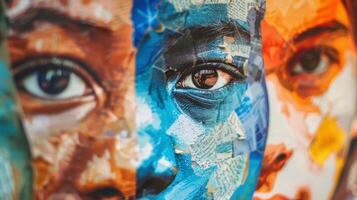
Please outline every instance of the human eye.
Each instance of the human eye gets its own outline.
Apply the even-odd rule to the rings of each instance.
[[[244,72],[242,68],[238,68],[234,66],[228,64],[222,63],[205,63],[199,65],[193,69],[186,72],[181,76],[176,86],[178,88],[186,88],[201,90],[216,90],[226,86],[233,82],[238,81],[243,81],[245,78]]]
[[[76,60],[70,58],[51,56],[47,57],[38,57],[30,58],[14,63],[13,68],[15,80],[21,96],[26,96],[26,101],[32,101],[37,103],[39,107],[45,107],[50,105],[54,105],[66,102],[69,107],[71,103],[77,103],[88,98],[93,99],[98,91],[99,86],[94,76],[85,69],[84,64]],[[45,102],[45,104],[40,104],[40,102]],[[29,102],[25,102],[26,106]]]
[[[324,46],[316,47],[302,50],[295,55],[288,63],[288,71],[289,75],[293,77],[305,75],[320,75],[326,72],[331,68],[333,64],[338,64],[339,62],[337,55],[338,55],[338,51],[330,47]]]
[[[341,69],[342,65],[340,61],[339,51],[332,46],[322,45],[324,46],[315,46],[302,48],[292,53],[287,61],[284,66],[280,68],[279,78],[288,89],[292,90],[297,93],[301,97],[307,97],[319,95],[323,93],[328,87],[330,83],[336,75]]]

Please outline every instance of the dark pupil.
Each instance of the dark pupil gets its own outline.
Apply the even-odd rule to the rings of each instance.
[[[61,68],[54,68],[50,69],[46,68],[48,69],[43,69],[39,70],[38,75],[38,83],[43,92],[44,92],[51,95],[56,95],[64,91],[67,87],[69,83],[70,75],[71,72],[67,69]]]
[[[213,87],[216,83],[218,79],[218,75],[217,70],[200,70],[193,75],[192,80],[194,84],[197,88],[204,89],[209,89]]]
[[[307,52],[301,57],[300,62],[303,69],[307,72],[313,72],[318,66],[320,62],[320,52],[316,50],[312,50],[312,51]]]

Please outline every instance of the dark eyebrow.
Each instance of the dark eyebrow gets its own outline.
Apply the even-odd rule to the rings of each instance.
[[[17,32],[26,32],[30,31],[34,29],[35,22],[47,22],[61,26],[77,26],[80,30],[87,31],[91,29],[101,30],[106,32],[111,31],[105,27],[98,26],[87,21],[73,18],[59,11],[54,9],[44,8],[31,8],[22,14],[14,18],[9,20],[9,28]]]
[[[166,64],[170,69],[174,71],[182,69],[191,67],[197,64],[210,61],[211,62],[224,62],[225,58],[203,58],[198,55],[201,51],[207,48],[207,43],[216,39],[224,36],[228,36],[232,37],[237,40],[243,44],[250,45],[250,33],[242,28],[238,24],[232,23],[220,23],[212,26],[190,27],[182,30],[169,36],[166,41],[164,53],[164,56]]]
[[[341,23],[337,21],[332,21],[325,23],[308,29],[297,35],[293,38],[293,42],[297,43],[309,38],[311,38],[320,35],[324,33],[341,33],[345,34],[348,32],[348,28],[344,25]]]

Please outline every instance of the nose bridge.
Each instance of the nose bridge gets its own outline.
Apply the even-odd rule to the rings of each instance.
[[[142,99],[146,97],[146,95],[135,91],[135,86],[131,78],[126,97],[122,100],[123,109],[121,109],[121,119],[113,122],[112,130],[108,132],[103,131],[101,144],[105,144],[105,149],[99,154],[93,154],[93,158],[87,163],[87,174],[92,175],[96,174],[99,180],[102,175],[102,179],[96,182],[92,181],[93,185],[89,186],[90,192],[98,190],[102,188],[114,188],[126,197],[143,196],[146,194],[157,194],[166,188],[174,179],[177,173],[177,169],[176,162],[171,141],[169,137],[163,130],[161,120],[153,110],[152,105]],[[97,151],[93,148],[92,152]]]
[[[136,106],[134,54],[132,51],[125,62],[128,67],[126,70],[126,76],[124,77],[117,78],[111,83],[112,85],[106,104],[106,110],[103,112],[105,116],[106,126],[101,135],[102,143],[106,143],[105,149],[99,156],[94,154],[92,160],[87,163],[87,174],[91,175],[95,174],[98,180],[88,187],[90,194],[101,195],[96,193],[101,193],[105,194],[114,192],[113,197],[118,193],[124,197],[134,197],[136,192],[137,186],[136,175],[139,156],[138,147],[138,137],[136,127],[135,112],[136,114]]]
[[[131,134],[124,130],[124,131],[115,136],[115,143],[111,149],[111,153],[113,156],[111,164],[115,174],[116,180],[115,184],[118,189],[126,196],[134,196],[136,189],[136,179],[138,156],[138,150],[137,137],[136,133],[131,133]]]
[[[80,146],[84,149],[76,155],[80,158],[87,157],[81,162],[84,168],[75,173],[78,174],[75,181],[76,187],[82,194],[99,198],[106,195],[113,196],[134,197],[136,190],[136,177],[138,158],[138,149],[137,132],[135,126],[135,112],[136,108],[134,74],[133,63],[131,63],[127,71],[128,73],[124,80],[111,80],[110,84],[107,89],[109,91],[102,105],[102,109],[90,116],[86,121],[85,131],[82,130],[80,135],[89,142]],[[70,165],[78,165],[74,159]],[[132,62],[132,58],[127,61]]]
[[[132,197],[135,195],[136,187],[136,169],[138,156],[137,147],[137,139],[136,134],[130,133],[125,129],[108,136],[103,136],[100,138],[96,138],[84,152],[90,152],[85,165],[85,169],[81,172],[76,182],[77,186],[81,193],[88,194],[91,196],[100,196],[104,194],[113,193],[113,195],[121,194],[125,197]]]
[[[177,172],[176,160],[172,151],[173,149],[169,137],[163,133],[157,132],[153,132],[149,129],[143,129],[138,132],[138,136],[139,144],[138,143],[139,151],[137,173],[137,197],[144,196],[150,194],[157,194],[165,189],[175,179]]]
[[[89,154],[85,168],[80,174],[77,182],[80,193],[101,195],[96,193],[107,193],[108,190],[117,192],[126,197],[143,196],[149,194],[156,194],[164,190],[174,179],[177,173],[177,167],[172,144],[168,135],[161,129],[160,120],[146,102],[141,102],[136,94],[131,93],[123,102],[125,111],[121,110],[127,114],[111,122],[112,125],[108,125],[106,129],[102,129],[101,134],[93,140],[90,146],[87,146]],[[107,114],[108,116],[115,115],[112,111],[112,114]],[[127,124],[128,121],[135,126]]]
[[[138,151],[137,180],[137,198],[149,194],[157,194],[163,190],[172,182],[176,175],[177,171],[176,162],[171,141],[169,137],[165,132],[163,119],[158,117],[158,113],[154,113],[155,106],[150,104],[148,100],[144,100],[146,95],[137,91],[136,124],[138,147]]]

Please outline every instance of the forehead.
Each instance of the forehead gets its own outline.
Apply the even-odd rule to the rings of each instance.
[[[267,2],[265,20],[271,25],[275,27],[285,40],[288,40],[298,34],[309,28],[313,27],[317,25],[326,23],[330,21],[337,21],[341,23],[347,25],[347,18],[345,9],[341,0],[303,0],[272,0]],[[302,16],[301,13],[305,13]]]
[[[14,0],[10,2],[7,11],[9,18],[16,18],[27,14],[30,9],[43,9],[52,10],[66,15],[71,18],[78,20],[85,21],[99,27],[109,27],[114,28],[124,24],[131,24],[131,15],[132,1],[130,0],[62,0]]]
[[[261,7],[260,0],[234,0],[236,1],[227,0],[163,0],[160,6],[159,13],[159,18],[162,23],[167,27],[171,29],[176,30],[182,27],[207,26],[219,23],[226,23],[234,21],[244,28],[248,29],[248,23],[249,11],[253,8],[259,9]]]

